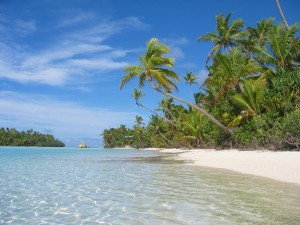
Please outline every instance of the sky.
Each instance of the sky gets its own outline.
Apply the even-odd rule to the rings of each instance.
[[[150,113],[136,105],[131,95],[134,88],[139,86],[136,79],[120,90],[119,85],[124,74],[123,70],[126,66],[138,64],[138,58],[145,50],[146,42],[155,37],[172,49],[168,56],[176,58],[174,70],[180,78],[177,95],[191,100],[189,85],[185,84],[183,77],[188,71],[197,75],[198,82],[203,82],[207,75],[205,61],[212,44],[204,42],[197,42],[197,38],[209,32],[214,32],[216,25],[216,15],[232,13],[232,19],[242,18],[247,26],[254,26],[263,18],[274,17],[279,24],[281,19],[274,0],[250,0],[246,1],[230,0],[154,0],[150,1],[140,0],[56,0],[0,0],[0,127],[8,127],[23,130],[33,129],[40,132],[52,134],[68,146],[77,146],[81,141],[92,147],[98,147],[103,145],[100,135],[104,129],[118,126],[122,123],[129,127],[133,125],[136,115],[142,116],[147,123]],[[300,21],[300,0],[280,0],[281,6],[290,25]],[[158,102],[162,97],[146,86],[143,90],[146,95],[140,101],[155,110]],[[198,92],[198,87],[194,85],[193,90]]]

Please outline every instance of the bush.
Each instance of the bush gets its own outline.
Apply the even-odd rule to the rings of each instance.
[[[267,148],[274,148],[274,131],[273,129],[276,124],[280,123],[280,119],[278,118],[276,114],[268,113],[266,114],[262,114],[253,118],[252,120],[242,126],[235,132],[233,136],[234,146],[241,148],[258,148],[262,147]]]
[[[282,123],[277,126],[277,138],[279,138],[280,147],[284,149],[295,149],[300,150],[300,110],[298,109],[289,114],[283,118]]]
[[[283,117],[281,117],[275,114],[262,114],[253,118],[252,120],[242,126],[235,132],[233,136],[234,146],[240,148],[265,148],[279,150],[286,150],[295,149],[300,150],[300,110],[296,110]]]

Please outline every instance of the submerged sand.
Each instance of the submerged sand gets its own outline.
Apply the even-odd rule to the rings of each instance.
[[[203,149],[186,150],[182,149],[164,149],[163,152],[179,153],[180,159],[188,160],[194,165],[208,167],[218,168],[232,170],[238,172],[252,175],[265,177],[280,181],[300,184],[300,152],[287,152],[261,151],[257,150],[253,151],[225,150]]]

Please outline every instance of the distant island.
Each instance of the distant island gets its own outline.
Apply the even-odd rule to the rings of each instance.
[[[64,147],[65,145],[64,143],[54,138],[54,136],[49,134],[43,134],[35,131],[31,129],[26,131],[19,131],[14,128],[0,128],[0,146],[27,146],[48,147]]]

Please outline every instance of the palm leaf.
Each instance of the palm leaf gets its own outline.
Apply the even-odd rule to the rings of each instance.
[[[122,78],[120,86],[120,89],[122,89],[126,83],[127,83],[135,77],[139,75],[139,73],[135,72],[131,72],[129,73]]]

